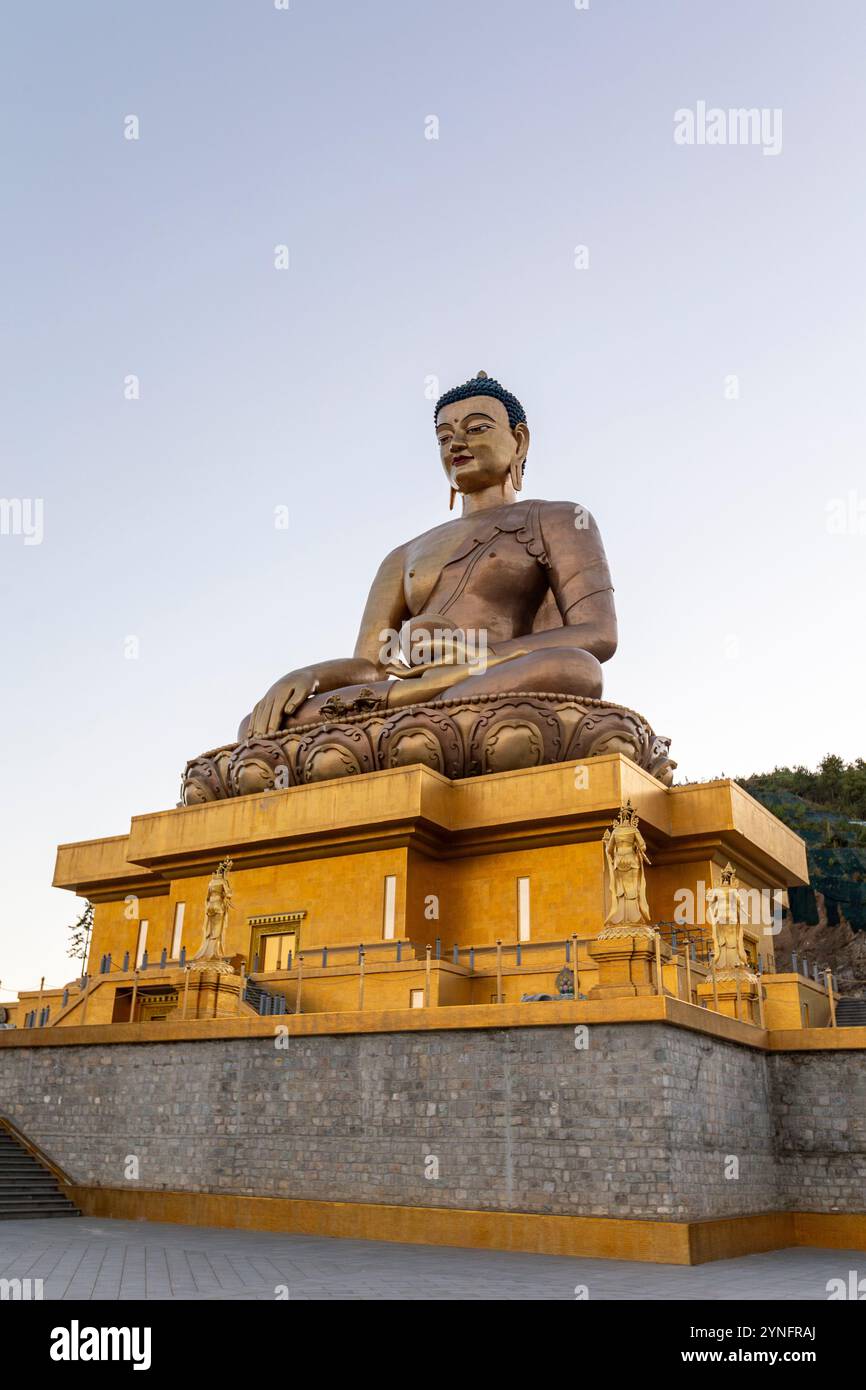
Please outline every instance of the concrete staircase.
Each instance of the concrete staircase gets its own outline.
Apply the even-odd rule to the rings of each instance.
[[[41,1162],[6,1128],[0,1125],[0,1220],[80,1216],[80,1212],[62,1190],[57,1175]]]

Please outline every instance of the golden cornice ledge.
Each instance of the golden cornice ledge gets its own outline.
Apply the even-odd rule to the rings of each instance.
[[[382,846],[403,846],[422,841],[425,852],[444,855],[498,852],[577,840],[601,841],[608,822],[628,800],[634,805],[658,866],[682,854],[696,858],[729,846],[729,856],[760,871],[772,886],[785,887],[808,883],[805,846],[801,839],[731,779],[667,788],[619,753],[582,763],[560,764],[453,781],[423,765],[419,765],[136,816],[127,835],[59,845],[53,884],[82,894],[152,886],[171,872],[196,871],[231,852],[236,866],[289,861],[293,858],[367,851]]]

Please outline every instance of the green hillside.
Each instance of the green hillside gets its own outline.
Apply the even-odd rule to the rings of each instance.
[[[792,919],[810,926],[819,922],[815,891],[824,895],[829,926],[837,926],[843,918],[854,931],[866,931],[866,761],[859,759],[847,764],[837,755],[827,755],[814,772],[800,766],[776,768],[771,772],[737,779],[741,786],[806,840],[811,887],[789,891]]]

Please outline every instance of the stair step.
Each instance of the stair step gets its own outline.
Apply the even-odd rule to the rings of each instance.
[[[17,1193],[27,1187],[56,1187],[57,1183],[49,1173],[27,1173],[12,1181],[3,1181],[0,1176],[0,1193]]]
[[[11,1220],[34,1219],[42,1220],[49,1219],[68,1219],[80,1217],[81,1213],[75,1210],[61,1212],[57,1211],[34,1212],[27,1219],[14,1214],[10,1214],[0,1211],[0,1221]]]
[[[71,1200],[60,1191],[49,1192],[44,1191],[40,1192],[20,1193],[3,1193],[0,1197],[0,1205],[6,1206],[15,1205],[22,1205],[67,1203]]]
[[[4,1163],[0,1163],[0,1172],[13,1172],[25,1169],[35,1170],[46,1172],[51,1172],[45,1165],[40,1164],[35,1160],[26,1156],[14,1160],[10,1159]]]
[[[35,1184],[56,1186],[56,1179],[50,1174],[36,1171],[18,1174],[11,1178],[4,1179],[0,1176],[0,1189],[5,1190],[29,1186]]]
[[[56,1218],[69,1218],[80,1217],[81,1213],[72,1205],[68,1209],[48,1208],[34,1208],[24,1212],[17,1210],[6,1210],[0,1207],[0,1221],[7,1220],[18,1220]]]
[[[25,1218],[32,1215],[47,1212],[72,1213],[78,1211],[72,1202],[52,1202],[44,1201],[25,1204],[18,1204],[0,1203],[0,1214],[7,1217],[16,1216],[20,1218]]]
[[[11,1181],[41,1173],[47,1172],[47,1170],[39,1167],[38,1165],[28,1166],[22,1166],[18,1167],[0,1168],[0,1181],[4,1180]]]
[[[54,1173],[5,1130],[0,1133],[0,1220],[79,1216],[80,1212],[62,1190]]]
[[[5,1204],[18,1201],[30,1202],[35,1201],[51,1201],[58,1200],[65,1201],[69,1200],[67,1193],[58,1187],[50,1190],[6,1191],[0,1194],[0,1202]]]
[[[55,1197],[49,1194],[42,1197],[4,1197],[0,1204],[0,1211],[9,1212],[13,1211],[24,1212],[31,1212],[37,1207],[49,1207],[58,1211],[76,1205],[67,1197]]]
[[[13,1184],[0,1184],[0,1199],[31,1193],[41,1194],[54,1192],[56,1184],[35,1179]]]

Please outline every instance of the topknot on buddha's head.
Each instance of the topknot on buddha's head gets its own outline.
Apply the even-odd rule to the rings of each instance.
[[[519,400],[496,380],[488,377],[485,371],[479,371],[475,376],[464,383],[445,392],[437,401],[434,413],[434,422],[438,417],[439,410],[445,406],[474,397],[483,396],[491,397],[501,402],[507,412],[509,424],[512,429],[519,423],[526,423],[526,414]]]

